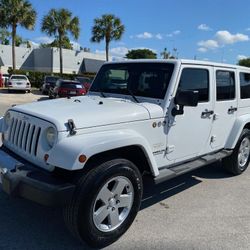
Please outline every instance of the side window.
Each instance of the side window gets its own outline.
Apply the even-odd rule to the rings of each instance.
[[[206,69],[186,68],[184,68],[182,72],[180,81],[178,89],[178,91],[187,90],[194,90],[199,91],[199,102],[207,102],[209,99],[209,71]]]
[[[216,81],[217,99],[218,101],[229,100],[231,100],[235,98],[235,77],[234,72],[218,70],[216,72]]]
[[[250,73],[240,73],[240,87],[241,99],[245,99],[250,98]]]

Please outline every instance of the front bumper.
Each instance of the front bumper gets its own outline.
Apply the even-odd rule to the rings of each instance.
[[[11,196],[20,197],[30,200],[43,205],[50,206],[63,206],[70,202],[72,196],[75,189],[75,185],[64,180],[54,177],[52,173],[38,168],[17,156],[7,149],[1,146],[0,151],[0,182],[4,191]]]

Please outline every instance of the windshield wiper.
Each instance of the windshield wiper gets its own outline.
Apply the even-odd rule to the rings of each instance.
[[[99,92],[103,98],[107,98],[106,97],[103,92],[104,91],[99,90],[101,91]]]
[[[134,100],[135,102],[139,103],[138,99],[136,98],[131,89],[127,88],[127,90],[131,96]]]
[[[105,98],[106,98],[106,96],[103,91],[104,91],[104,90],[101,86],[98,90],[102,97]]]

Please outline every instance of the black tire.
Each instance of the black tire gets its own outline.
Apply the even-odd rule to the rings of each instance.
[[[229,172],[235,175],[239,175],[244,172],[247,168],[250,160],[250,155],[248,155],[247,159],[243,163],[241,166],[239,162],[238,156],[240,152],[240,148],[243,141],[243,140],[247,140],[244,138],[247,138],[250,142],[250,131],[247,129],[243,129],[243,130],[237,143],[233,151],[232,155],[231,155],[223,160],[223,167]]]
[[[108,246],[115,241],[126,232],[134,220],[140,208],[142,193],[142,181],[140,172],[133,163],[125,159],[115,159],[102,163],[97,166],[87,174],[81,177],[78,181],[77,187],[70,204],[64,208],[64,217],[66,225],[73,234],[82,241],[86,242],[89,246],[97,248]],[[130,182],[132,184],[134,193],[133,198],[129,212],[122,223],[116,228],[110,232],[104,232],[98,229],[94,222],[93,216],[93,212],[97,203],[95,203],[98,195],[102,188],[111,180],[117,177],[127,178]]]

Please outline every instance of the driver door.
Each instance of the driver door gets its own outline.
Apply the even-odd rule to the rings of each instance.
[[[195,107],[184,106],[184,113],[173,116],[171,113],[171,108],[169,114],[169,124],[167,134],[167,159],[172,162],[175,163],[196,157],[205,153],[210,150],[209,141],[212,124],[214,102],[212,81],[213,77],[213,71],[212,67],[205,66],[183,65],[181,68],[179,76],[179,83],[176,92],[186,90],[199,91],[198,105]],[[176,106],[173,102],[172,107]]]

